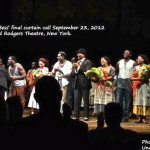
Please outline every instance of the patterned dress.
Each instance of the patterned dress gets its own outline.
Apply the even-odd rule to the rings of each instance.
[[[108,103],[113,101],[113,92],[112,87],[105,85],[105,81],[104,83],[100,82],[99,82],[95,84],[97,85],[95,87],[94,102],[94,113],[104,112],[104,106]],[[112,67],[105,72],[105,74],[106,72],[108,76],[110,76],[114,77],[115,73],[115,69],[116,68]]]
[[[143,81],[142,80],[141,85],[140,83],[134,91],[133,89],[133,96],[134,94],[133,103],[133,113],[137,115],[141,115],[145,116],[148,115],[148,110],[150,107],[149,108],[150,104],[150,84],[148,79]],[[141,69],[141,66],[136,66],[135,69],[135,71],[139,71],[140,73]]]

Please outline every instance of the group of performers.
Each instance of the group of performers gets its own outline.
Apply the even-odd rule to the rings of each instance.
[[[143,54],[138,56],[135,61],[131,59],[132,54],[131,50],[128,49],[123,52],[123,58],[118,61],[115,67],[111,65],[110,58],[106,56],[100,57],[100,67],[96,68],[94,67],[92,62],[86,58],[87,54],[86,50],[81,48],[76,52],[77,56],[72,58],[71,61],[67,60],[67,54],[63,51],[58,52],[57,58],[57,62],[53,66],[51,70],[47,65],[47,60],[44,58],[40,58],[38,61],[38,66],[36,66],[36,62],[32,62],[32,67],[26,74],[25,70],[21,64],[17,62],[16,57],[12,56],[8,57],[8,62],[9,66],[7,70],[2,63],[2,59],[0,59],[0,95],[4,97],[4,94],[7,89],[7,81],[11,82],[10,91],[10,96],[16,95],[20,96],[23,107],[24,107],[28,98],[28,102],[27,106],[31,108],[31,114],[35,113],[35,111],[39,109],[38,103],[34,100],[35,85],[37,80],[41,77],[47,75],[54,76],[59,83],[62,90],[62,96],[61,105],[67,103],[73,111],[74,113],[73,115],[74,119],[80,119],[80,110],[82,99],[84,103],[84,120],[87,121],[89,120],[89,94],[93,84],[95,88],[94,95],[94,114],[98,114],[104,111],[104,106],[108,103],[113,101],[119,103],[123,108],[123,122],[128,122],[130,112],[135,114],[139,117],[136,123],[147,123],[146,117],[149,111],[148,111],[150,104],[150,68],[149,61],[147,56]],[[60,111],[62,114],[62,106]]]

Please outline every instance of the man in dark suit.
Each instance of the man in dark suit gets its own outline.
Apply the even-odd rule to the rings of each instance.
[[[2,66],[0,64],[0,97],[1,95],[4,99],[5,92],[7,89],[7,81],[10,81],[9,75],[7,69],[6,69]]]
[[[88,70],[92,68],[92,64],[90,60],[86,59],[86,50],[84,49],[79,49],[77,52],[77,57],[79,61],[78,62],[73,64],[73,68],[72,73],[76,74],[75,75],[75,79],[74,100],[74,114],[75,119],[79,119],[80,115],[80,109],[82,97],[83,97],[84,105],[84,116],[85,116],[84,120],[87,121],[89,120],[89,110],[88,112],[89,106],[89,91],[91,87],[91,81],[86,77],[84,73]]]

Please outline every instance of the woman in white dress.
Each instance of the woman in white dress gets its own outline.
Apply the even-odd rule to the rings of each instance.
[[[49,74],[49,70],[48,67],[46,67],[47,60],[44,58],[40,58],[38,62],[38,64],[39,68],[36,69],[37,71],[45,75],[48,75]],[[34,114],[36,109],[39,109],[39,106],[37,102],[35,101],[34,96],[35,90],[35,86],[34,86],[31,93],[29,100],[28,107],[32,108],[31,109],[31,114]]]

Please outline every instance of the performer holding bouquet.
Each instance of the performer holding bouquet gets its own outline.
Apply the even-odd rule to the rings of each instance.
[[[36,63],[37,62],[32,62],[31,64],[31,68],[27,73],[26,79],[27,81],[26,93],[26,97],[27,101],[29,101],[30,95],[34,86],[35,86],[35,83],[33,79],[33,70],[35,70],[37,68]]]
[[[150,87],[149,83],[150,73],[150,65],[146,65],[148,64],[148,59],[146,55],[139,55],[137,59],[138,64],[139,65],[135,67],[135,71],[131,78],[132,82],[133,96],[133,113],[139,116],[138,120],[134,123],[147,123],[146,119],[146,115],[148,115],[148,109],[150,105]]]
[[[115,75],[115,68],[111,65],[110,60],[109,58],[104,56],[105,57],[101,57],[100,64],[101,62],[101,66],[97,68],[93,68],[90,70],[86,72],[86,76],[90,77],[91,80],[96,83],[96,88],[94,98],[94,114],[96,114],[96,115],[101,112],[104,112],[104,107],[107,103],[112,102],[113,98],[113,94],[112,85],[113,78]]]
[[[39,68],[33,70],[32,73],[32,78],[31,76],[29,80],[31,80],[35,84],[37,80],[46,75],[49,75],[49,71],[48,67],[46,67],[47,60],[44,58],[40,58],[38,62]],[[30,97],[28,107],[32,108],[31,109],[31,114],[34,114],[35,113],[35,109],[39,109],[39,106],[37,102],[35,101],[34,96],[35,91],[35,87],[33,87]]]

